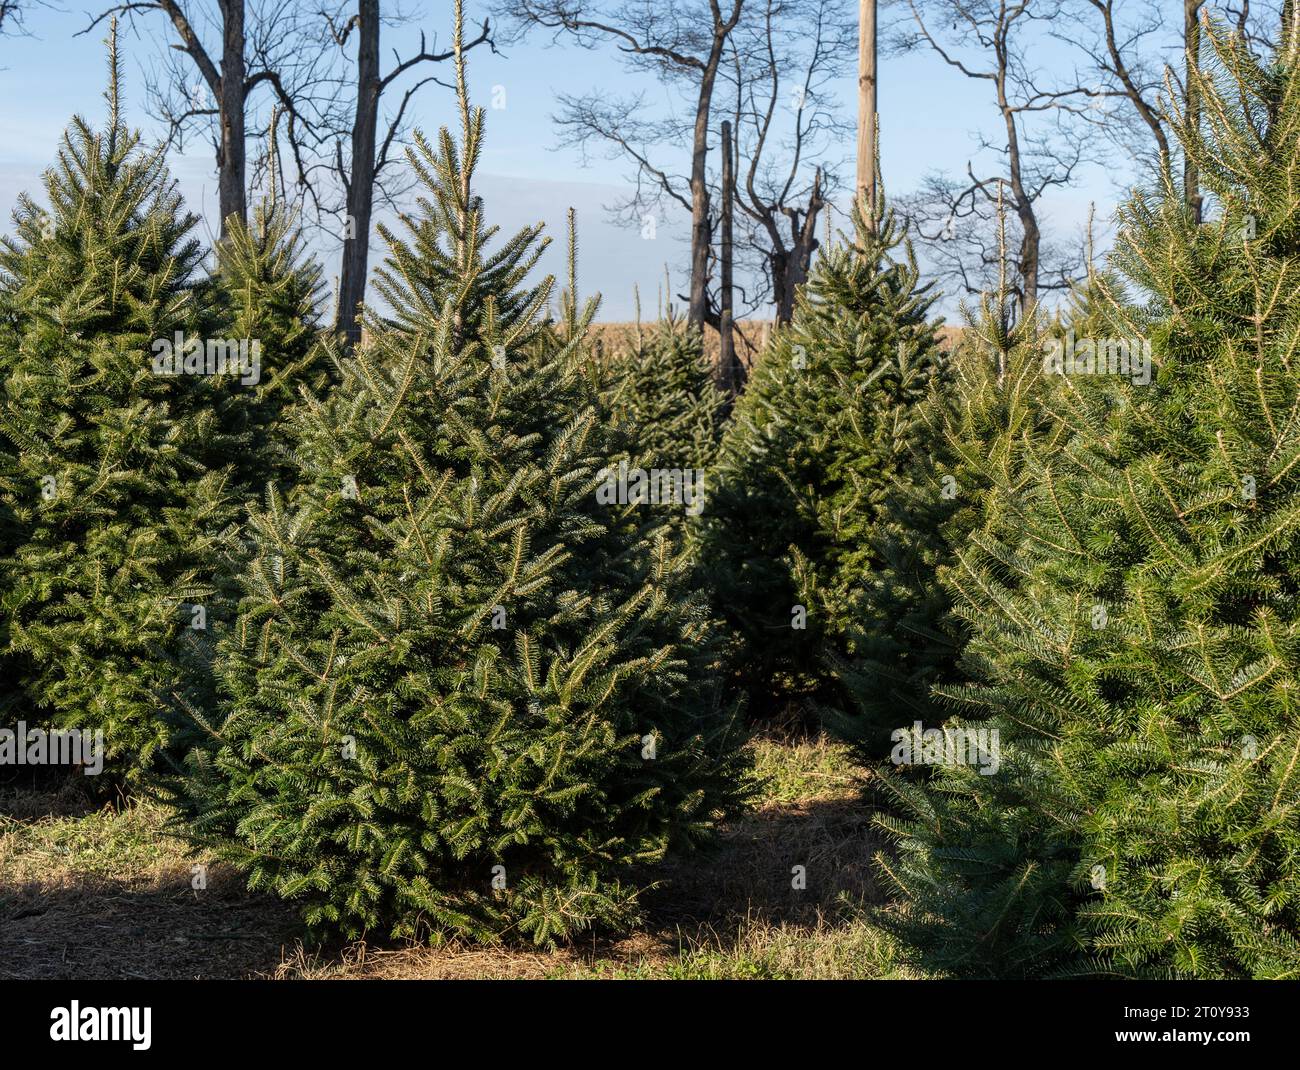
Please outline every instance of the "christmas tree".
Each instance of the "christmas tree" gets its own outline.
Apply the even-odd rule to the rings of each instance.
[[[109,769],[134,779],[147,767],[166,734],[160,703],[178,685],[177,650],[182,629],[202,623],[203,576],[213,557],[208,539],[224,506],[224,474],[206,470],[201,458],[217,435],[198,380],[156,372],[176,340],[202,336],[207,313],[195,274],[202,252],[159,151],[147,151],[122,120],[116,31],[109,38],[108,124],[98,132],[79,116],[73,120],[44,182],[48,211],[24,194],[15,212],[16,236],[0,239],[0,263],[12,351],[3,354],[6,388],[0,418],[0,436],[9,464],[0,488],[0,511],[10,544],[0,563],[7,677],[13,681],[28,719],[63,729],[103,730]]]
[[[247,505],[263,500],[271,483],[289,498],[296,492],[292,455],[296,445],[290,411],[330,386],[329,359],[320,334],[321,267],[305,250],[302,233],[293,214],[277,196],[276,118],[272,116],[266,196],[254,206],[251,221],[232,218],[215,250],[215,270],[212,280],[211,346],[217,358],[202,381],[206,418],[212,429],[201,446],[201,463],[226,474],[224,503],[209,515],[209,532],[216,542],[205,576],[210,590],[197,609],[203,627],[186,630],[182,654],[183,687],[172,694],[167,716],[176,746],[170,764],[192,744],[193,721],[185,709],[214,702],[213,658],[216,644],[235,616],[242,576],[249,565],[249,540],[243,531]]]
[[[402,236],[383,230],[390,251],[375,286],[392,310],[386,319],[366,313],[370,344],[336,363],[336,387],[295,414],[297,495],[290,507],[276,491],[249,518],[255,544],[234,633],[219,649],[220,708],[192,713],[204,738],[176,792],[189,835],[248,872],[250,884],[302,902],[305,920],[317,930],[552,942],[591,925],[620,925],[634,916],[642,869],[672,850],[702,844],[746,795],[742,758],[708,672],[709,638],[667,539],[628,541],[621,511],[597,501],[606,466],[626,448],[601,421],[575,350],[596,306],[588,302],[568,333],[542,319],[552,282],[524,283],[546,244],[532,227],[496,245],[471,182],[482,144],[483,111],[467,104],[458,4],[454,50],[462,125],[459,144],[445,128],[434,146],[418,133],[409,158],[424,190]]]
[[[902,841],[897,860],[882,860],[904,897],[903,930],[932,963],[951,972],[1007,976],[1052,972],[1219,978],[1294,976],[1300,965],[1300,836],[1297,579],[1300,575],[1300,387],[1293,364],[1297,341],[1297,131],[1300,127],[1300,43],[1288,23],[1273,59],[1261,62],[1238,35],[1206,22],[1209,57],[1194,76],[1203,116],[1178,116],[1177,133],[1220,214],[1198,224],[1170,173],[1152,194],[1137,193],[1122,211],[1113,268],[1150,301],[1130,306],[1101,281],[1107,337],[1078,337],[1048,356],[1062,376],[1050,408],[1069,436],[1054,450],[1031,451],[1019,511],[1024,533],[998,569],[960,553],[949,585],[973,630],[964,655],[974,679],[948,692],[974,719],[949,724],[949,759],[975,740],[984,772],[967,758],[940,762],[928,786],[888,776],[880,781],[907,816],[881,819]]]
[[[0,432],[0,560],[11,559],[22,538],[22,526],[13,505],[20,496],[20,477],[17,454],[11,442]],[[19,343],[17,312],[13,287],[16,281],[5,272],[4,259],[0,255],[0,379],[7,379],[17,358]],[[9,661],[9,613],[0,614],[0,719],[11,724],[25,708],[22,690],[17,681],[17,667]]]
[[[612,363],[613,380],[607,391],[607,401],[613,417],[627,430],[631,452],[630,465],[652,472],[682,473],[679,500],[660,503],[674,530],[680,533],[687,517],[701,510],[707,490],[707,473],[716,458],[725,421],[726,397],[714,384],[713,370],[704,353],[701,332],[691,329],[669,306],[664,316],[645,334],[638,325],[633,350],[618,355]]]
[[[919,476],[911,467],[913,438],[922,432],[921,406],[942,363],[934,327],[926,318],[932,299],[918,282],[917,266],[902,230],[883,206],[872,227],[855,211],[853,240],[840,243],[817,261],[790,326],[778,332],[757,363],[724,438],[713,484],[695,534],[717,612],[736,637],[731,669],[758,717],[771,712],[770,703],[825,696],[836,677],[824,653],[842,647],[851,625],[853,602],[878,565],[871,537],[901,485]]]
[[[959,664],[968,631],[940,577],[954,565],[958,553],[976,554],[994,568],[1018,538],[1015,504],[1025,481],[1023,457],[1027,449],[1052,447],[1039,439],[1056,430],[1041,408],[1049,384],[1042,373],[1047,326],[1037,309],[1018,317],[1005,286],[982,297],[978,313],[963,308],[965,327],[950,356],[947,375],[935,381],[921,411],[925,433],[914,436],[909,470],[917,476],[896,488],[870,538],[878,563],[853,606],[852,657],[838,661],[847,702],[821,712],[834,729],[856,744],[862,761],[872,765],[888,755],[892,733],[917,721],[929,726],[940,725],[950,711],[934,685],[961,679]]]
[[[319,340],[321,288],[321,266],[305,252],[302,232],[293,214],[276,195],[275,124],[273,120],[269,155],[271,162],[267,196],[254,207],[251,221],[232,220],[217,250],[216,280],[226,318],[222,325],[231,345],[249,350],[240,365],[215,382],[223,429],[242,443],[234,458],[233,483],[238,494],[260,499],[269,480],[285,483],[291,475],[288,413],[303,388],[319,393],[326,385],[329,364]]]

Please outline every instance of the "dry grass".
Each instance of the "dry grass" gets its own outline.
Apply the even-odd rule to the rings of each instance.
[[[602,359],[614,358],[633,348],[636,329],[634,321],[596,323],[591,326],[590,335],[593,351]],[[736,323],[737,336],[736,349],[746,369],[752,368],[754,360],[769,340],[772,329],[772,320],[743,320]],[[706,326],[704,334],[705,355],[715,364],[718,359],[720,342],[717,330]],[[960,336],[963,328],[955,326],[944,326],[939,329],[940,344],[946,350],[950,350]],[[642,331],[650,331],[654,322],[646,322],[642,324]]]
[[[619,940],[597,937],[556,950],[363,943],[306,950],[298,940],[300,929],[290,904],[245,891],[238,876],[163,834],[164,810],[150,804],[78,812],[66,795],[19,792],[0,797],[0,977],[46,978],[189,977],[372,978],[689,978],[758,977],[814,978],[908,976],[891,941],[868,922],[861,908],[881,902],[870,861],[879,844],[857,801],[858,775],[842,748],[819,740],[769,741],[753,743],[766,786],[760,806],[727,829],[718,850],[706,856],[672,863],[643,899],[647,922],[635,935]],[[207,889],[191,888],[192,865],[208,864]],[[794,866],[806,867],[806,889],[792,888]]]
[[[220,866],[208,866],[206,890],[192,889],[193,865],[210,862],[201,856],[190,857],[183,845],[163,834],[164,810],[151,804],[89,810],[74,783],[55,792],[11,792],[0,798],[0,978],[146,978],[173,979],[245,976],[279,960],[299,930],[294,910],[287,904],[247,893],[239,876]]]
[[[589,336],[593,350],[599,357],[615,357],[633,348],[637,326],[634,321],[596,323],[591,326]],[[768,320],[743,320],[736,323],[736,350],[747,369],[769,339],[773,323]],[[704,351],[710,361],[717,363],[720,349],[720,336],[714,328],[706,326],[704,332]],[[641,324],[642,331],[647,333],[655,327],[652,320]]]

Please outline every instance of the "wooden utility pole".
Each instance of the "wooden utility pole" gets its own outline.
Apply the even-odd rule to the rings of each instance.
[[[721,388],[733,398],[738,396],[743,385],[744,374],[736,355],[734,340],[733,305],[733,232],[734,152],[731,122],[724,120],[721,124],[722,154],[722,198],[720,228],[721,285],[719,331],[720,337],[719,376]]]
[[[1184,43],[1186,52],[1185,99],[1184,104],[1188,123],[1194,128],[1199,125],[1200,99],[1194,78],[1199,68],[1200,29],[1199,15],[1205,0],[1184,0]],[[1192,157],[1184,150],[1184,186],[1187,203],[1195,223],[1199,224],[1202,220],[1203,201],[1199,187],[1199,171]]]
[[[876,158],[878,137],[877,92],[877,0],[860,0],[859,39],[859,107],[856,174],[857,178],[857,191],[867,225],[874,228],[877,194],[877,162]]]

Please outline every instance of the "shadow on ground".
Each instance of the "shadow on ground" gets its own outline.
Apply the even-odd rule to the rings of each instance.
[[[663,974],[689,953],[738,957],[778,941],[833,942],[857,915],[856,907],[881,901],[870,860],[882,841],[868,824],[855,790],[842,788],[819,798],[768,804],[729,826],[716,850],[665,866],[658,885],[644,894],[645,925],[623,940],[595,937],[554,950],[361,943],[305,950],[293,905],[245,890],[239,876],[216,863],[207,868],[205,889],[192,888],[193,863],[183,844],[163,836],[160,823],[133,831],[126,848],[104,843],[97,863],[83,837],[102,838],[116,828],[111,811],[97,816],[83,797],[25,795],[21,809],[0,798],[0,978],[237,978],[241,977],[354,978],[477,978]],[[90,815],[76,823],[83,840],[66,847],[57,835],[43,834],[36,847],[22,840],[38,824],[82,813]],[[83,861],[63,864],[61,851]],[[106,833],[93,825],[102,816]]]
[[[198,979],[243,977],[273,971],[294,946],[299,928],[293,908],[271,898],[249,894],[235,875],[213,872],[204,891],[193,891],[187,866],[170,875],[129,882],[97,881],[59,887],[37,884],[0,890],[0,977],[40,979]]]

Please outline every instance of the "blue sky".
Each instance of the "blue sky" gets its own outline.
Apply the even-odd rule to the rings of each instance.
[[[645,88],[651,100],[669,104],[668,92],[654,82],[627,75],[611,50],[593,51],[548,46],[546,37],[503,48],[501,57],[478,49],[470,55],[469,76],[472,96],[487,107],[497,86],[505,89],[505,107],[488,111],[487,142],[478,178],[490,221],[508,231],[541,219],[555,242],[544,263],[546,270],[562,273],[564,221],[569,206],[578,209],[580,291],[603,293],[601,319],[631,319],[634,287],[639,286],[647,315],[653,314],[667,264],[678,292],[684,291],[685,216],[665,220],[652,241],[611,222],[604,208],[627,190],[628,166],[620,161],[596,160],[584,168],[576,150],[555,150],[556,93]],[[64,0],[63,10],[36,10],[28,19],[29,38],[0,40],[0,127],[0,223],[8,230],[10,209],[21,189],[39,193],[41,171],[52,162],[60,134],[73,112],[101,119],[104,76],[103,26],[80,38],[91,8]],[[949,70],[935,55],[923,53],[884,62],[880,86],[881,140],[885,185],[892,194],[911,190],[934,168],[961,173],[975,148],[973,132],[998,120],[982,87]],[[1113,169],[1088,168],[1077,187],[1048,197],[1041,210],[1050,232],[1068,240],[1079,233],[1093,200],[1104,223],[1117,199],[1115,180],[1127,180],[1127,161],[1116,160]],[[215,174],[208,146],[197,141],[171,156],[172,170],[191,209],[203,216],[210,235],[216,226]],[[124,34],[128,117],[152,136],[159,131],[143,110],[143,66],[154,60],[158,45],[148,35]],[[405,5],[418,19],[409,26],[386,32],[380,48],[386,65],[394,48],[405,56],[417,42],[419,26],[445,40],[449,31],[449,5],[438,2]],[[437,86],[428,86],[411,108],[415,123],[429,131],[454,120],[452,94]],[[855,80],[849,76],[831,87],[848,115],[855,106]],[[319,246],[330,279],[338,272],[333,250]],[[854,145],[842,145],[843,159],[851,162]],[[947,299],[940,308],[951,315],[956,302]],[[162,28],[159,15],[140,22]]]

